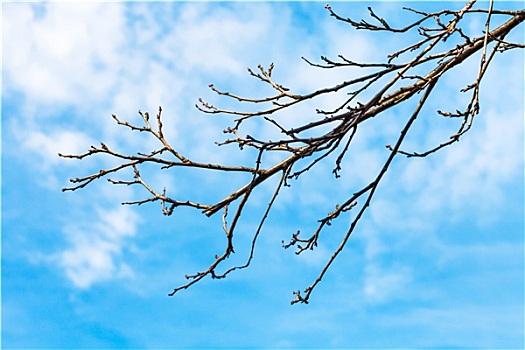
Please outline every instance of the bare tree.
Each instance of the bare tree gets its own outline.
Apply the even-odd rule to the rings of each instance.
[[[233,101],[257,106],[256,111],[230,110],[215,106],[200,99],[196,107],[204,113],[230,115],[234,123],[223,131],[231,136],[217,145],[235,144],[242,150],[253,150],[254,158],[250,166],[195,162],[179,153],[167,140],[163,131],[162,109],[154,116],[138,111],[145,124],[134,125],[113,115],[115,122],[131,130],[148,133],[160,142],[159,148],[149,153],[125,154],[118,153],[103,143],[98,147],[93,146],[85,153],[77,155],[59,155],[65,158],[81,159],[101,153],[120,160],[120,165],[102,170],[94,174],[69,180],[75,185],[62,190],[73,191],[82,188],[94,181],[129,168],[133,169],[133,180],[108,180],[112,185],[139,185],[148,193],[148,198],[122,203],[129,205],[159,202],[165,215],[171,215],[176,207],[192,207],[209,217],[222,211],[222,229],[226,235],[226,244],[223,253],[214,257],[208,267],[199,272],[186,276],[187,282],[171,291],[171,295],[196,283],[205,277],[223,278],[233,271],[248,267],[252,261],[257,240],[264,224],[281,189],[330,156],[334,158],[333,175],[339,178],[344,156],[352,151],[351,144],[362,123],[381,114],[407,100],[418,99],[393,145],[385,145],[390,153],[378,173],[366,186],[359,188],[342,203],[334,204],[334,210],[320,219],[316,230],[308,237],[297,231],[287,243],[283,241],[283,248],[294,247],[298,255],[317,246],[324,228],[342,215],[350,211],[354,212],[352,220],[340,243],[322,269],[314,282],[303,291],[294,292],[292,303],[308,303],[312,292],[346,244],[369,205],[381,181],[396,155],[411,157],[424,157],[456,142],[469,130],[480,111],[480,94],[481,82],[496,54],[517,48],[525,48],[524,44],[507,41],[506,36],[525,20],[525,11],[495,10],[491,1],[488,8],[474,8],[475,1],[471,1],[459,10],[444,9],[438,12],[428,13],[411,8],[403,8],[418,18],[402,28],[395,28],[369,7],[370,20],[357,21],[340,16],[328,5],[324,6],[331,16],[358,30],[388,33],[393,36],[416,32],[419,39],[400,50],[389,54],[383,63],[359,63],[341,55],[334,59],[322,56],[318,63],[302,58],[308,65],[327,70],[332,69],[359,68],[364,73],[356,78],[304,94],[297,94],[272,78],[273,64],[266,68],[260,65],[257,70],[248,69],[249,74],[258,81],[271,87],[273,94],[263,98],[251,98],[221,90],[210,84],[214,92]],[[408,151],[401,148],[404,139],[442,77],[476,53],[481,57],[477,74],[472,83],[459,91],[469,96],[467,106],[452,110],[437,110],[438,115],[458,122],[457,131],[441,143],[423,151]],[[214,204],[187,200],[179,200],[169,197],[166,191],[153,188],[141,175],[140,168],[148,163],[157,163],[163,171],[179,167],[195,168],[207,172],[218,172],[227,177],[249,175],[249,181]],[[256,189],[271,178],[277,179],[276,185],[251,239],[251,249],[245,264],[220,269],[234,250],[235,232],[247,203]],[[286,128],[278,116],[280,112],[300,103],[328,94],[339,94],[345,101],[329,110],[319,109],[308,123]],[[262,139],[242,131],[243,123],[252,118],[261,118],[279,132],[280,138],[275,141]],[[485,16],[485,25],[476,36],[469,36],[460,25],[466,16]],[[266,166],[265,160],[269,154],[279,154],[279,160]],[[496,15],[503,23],[493,28],[492,24]],[[366,94],[373,97],[364,100]]]

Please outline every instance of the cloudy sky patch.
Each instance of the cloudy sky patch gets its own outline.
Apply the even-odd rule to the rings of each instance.
[[[481,110],[471,131],[455,145],[425,159],[397,158],[384,180],[369,211],[307,305],[289,305],[293,292],[311,284],[342,238],[353,215],[349,213],[322,234],[318,250],[297,258],[293,251],[280,248],[299,228],[307,235],[315,231],[318,221],[349,195],[371,180],[388,155],[385,144],[394,142],[411,109],[406,105],[364,124],[343,164],[342,179],[332,179],[333,160],[327,160],[283,189],[259,241],[252,267],[219,281],[207,280],[170,298],[166,294],[185,280],[184,275],[205,268],[222,249],[225,240],[218,217],[207,218],[184,208],[165,218],[158,203],[132,207],[119,204],[149,196],[142,189],[99,182],[79,191],[62,193],[71,177],[85,176],[117,163],[104,157],[82,161],[59,159],[57,153],[82,153],[102,141],[122,153],[149,152],[160,146],[157,139],[116,125],[110,114],[140,125],[139,109],[154,115],[162,104],[166,137],[174,147],[195,160],[250,164],[250,155],[213,144],[224,139],[223,129],[232,123],[227,117],[199,113],[194,107],[199,97],[225,108],[251,108],[216,96],[207,85],[252,97],[263,97],[271,90],[248,75],[246,68],[275,63],[274,78],[292,90],[304,93],[355,77],[359,70],[322,70],[307,66],[301,56],[317,63],[321,54],[335,59],[339,53],[356,61],[379,61],[404,42],[353,30],[332,18],[319,2],[206,2],[98,3],[7,3],[3,4],[2,199],[2,338],[4,347],[49,348],[305,347],[523,347],[523,52],[511,51],[496,58],[482,85]],[[446,140],[459,124],[439,117],[434,110],[462,108],[465,99],[456,92],[475,77],[479,57],[442,80],[444,89],[435,94],[404,146],[409,151],[422,151]],[[193,193],[206,201],[223,197],[237,185],[233,179],[175,169],[161,172],[153,166],[144,172],[159,192],[165,185],[170,196],[187,196]],[[411,16],[400,10],[407,2],[337,2],[332,7],[342,15],[360,19],[368,15],[367,5],[400,26]],[[282,113],[283,124],[293,125],[315,118],[315,108],[334,106],[347,95],[327,95]],[[247,247],[273,188],[266,186],[256,193],[240,232],[239,245]],[[257,120],[246,125],[264,136],[279,134],[277,129]],[[410,2],[409,6],[430,10],[435,4]],[[245,261],[247,251],[238,251],[232,261]],[[479,19],[468,29],[480,36]],[[133,173],[114,175],[114,179],[131,180]],[[508,39],[524,42],[522,30]],[[500,3],[515,9],[518,3]]]

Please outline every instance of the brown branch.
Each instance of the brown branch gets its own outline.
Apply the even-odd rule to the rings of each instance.
[[[303,57],[306,64],[317,69],[366,69],[360,75],[331,86],[320,87],[309,93],[295,94],[272,76],[275,67],[272,62],[267,69],[260,65],[257,70],[248,69],[249,76],[272,89],[270,96],[254,98],[216,88],[213,84],[209,85],[213,92],[236,103],[249,104],[257,107],[255,111],[243,111],[237,108],[224,109],[199,99],[197,109],[205,113],[231,116],[234,124],[223,131],[230,137],[217,145],[236,144],[240,150],[251,149],[257,153],[251,166],[196,162],[182,155],[165,138],[160,107],[154,119],[147,113],[138,112],[144,124],[139,126],[112,116],[116,123],[134,132],[149,134],[161,144],[154,151],[125,154],[115,151],[103,143],[98,147],[92,146],[87,152],[76,155],[58,154],[63,158],[82,159],[100,154],[121,161],[120,165],[103,169],[90,175],[69,180],[75,185],[62,191],[74,191],[84,187],[96,180],[131,167],[133,171],[133,180],[108,180],[112,185],[138,186],[147,194],[147,198],[124,202],[128,205],[139,205],[159,201],[164,215],[171,215],[176,207],[184,206],[199,210],[207,217],[222,211],[222,229],[226,238],[224,250],[221,255],[216,255],[208,267],[191,275],[186,275],[187,283],[175,288],[169,295],[188,288],[208,276],[215,279],[225,277],[231,272],[248,267],[253,259],[257,241],[283,186],[290,187],[288,180],[295,179],[327,161],[333,162],[332,173],[338,179],[341,175],[344,157],[352,151],[352,142],[358,131],[369,130],[363,123],[376,117],[421,93],[421,97],[393,146],[387,145],[390,152],[381,169],[367,185],[356,190],[319,221],[311,237],[302,238],[300,230],[293,234],[288,244],[282,243],[284,248],[294,247],[296,255],[312,250],[320,244],[321,234],[334,220],[356,208],[363,201],[339,244],[313,283],[302,292],[296,291],[293,303],[308,303],[311,294],[345,246],[371,202],[380,182],[397,154],[413,157],[424,157],[456,142],[471,129],[475,117],[480,111],[480,94],[481,82],[496,54],[514,48],[525,48],[522,43],[510,43],[504,40],[507,34],[525,20],[525,11],[493,10],[491,1],[489,9],[473,9],[475,1],[471,1],[459,10],[444,10],[428,13],[409,8],[404,9],[420,17],[400,28],[393,28],[388,21],[369,8],[373,24],[365,20],[357,21],[339,16],[327,5],[329,15],[359,30],[388,32],[394,35],[412,32],[418,35],[418,39],[395,52],[388,54],[382,63],[359,63],[340,55],[336,61],[321,55],[321,63],[314,63]],[[441,77],[479,52],[481,56],[478,72],[472,83],[458,92],[471,95],[467,106],[452,112],[437,110],[438,114],[460,123],[456,133],[437,146],[424,152],[406,152],[399,148]],[[227,173],[227,178],[240,173],[250,178],[235,190],[224,194],[217,190],[222,199],[212,203],[170,198],[165,189],[157,190],[141,177],[140,168],[146,164],[157,165],[162,170],[175,170],[180,167]],[[217,272],[233,252],[237,226],[254,191],[276,175],[279,179],[252,237],[250,250],[246,263]],[[344,94],[343,102],[325,110],[315,109],[311,120],[288,128],[279,118],[279,113],[305,101],[311,101],[328,94]],[[280,139],[272,141],[258,136],[257,130],[247,135],[241,131],[242,121],[260,116],[264,122],[282,135]],[[467,36],[461,26],[463,19],[472,14],[487,15],[484,34],[477,37]],[[506,16],[507,20],[496,28],[490,31],[491,16]],[[265,157],[270,152],[278,152],[279,160],[272,163]],[[449,38],[454,35],[460,44],[451,44]],[[366,90],[372,97],[365,99],[361,98]]]

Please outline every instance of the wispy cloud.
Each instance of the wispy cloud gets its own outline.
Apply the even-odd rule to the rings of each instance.
[[[66,275],[77,288],[87,288],[96,283],[116,279],[133,277],[133,271],[123,259],[123,250],[129,246],[129,238],[136,234],[136,229],[139,219],[129,206],[121,206],[111,210],[98,209],[98,222],[86,221],[69,225],[64,228],[64,233],[70,246],[62,252],[56,254],[53,258],[64,270]]]
[[[411,270],[407,267],[401,266],[397,264],[387,269],[381,267],[376,264],[369,264],[365,271],[364,294],[365,300],[371,303],[380,303],[388,301],[389,302],[406,294],[403,290],[408,286],[412,279]]]
[[[4,5],[4,13],[10,18],[16,18],[16,21],[4,20],[3,27],[4,36],[3,47],[3,67],[5,74],[5,84],[11,89],[22,91],[30,104],[38,104],[46,106],[54,111],[65,106],[75,106],[75,108],[89,108],[93,102],[107,94],[110,88],[115,82],[118,70],[112,69],[119,61],[119,51],[124,39],[122,29],[124,19],[123,12],[124,7],[120,4],[86,3],[76,4],[71,3],[55,4],[32,4],[24,5],[13,3]],[[40,112],[33,117],[42,117]],[[21,43],[20,38],[25,38]]]

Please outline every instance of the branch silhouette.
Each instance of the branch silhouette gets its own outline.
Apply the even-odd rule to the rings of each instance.
[[[113,115],[117,124],[136,132],[148,133],[160,143],[159,148],[149,153],[125,154],[118,153],[103,143],[98,147],[92,146],[86,153],[75,155],[58,154],[63,158],[82,159],[101,153],[120,160],[122,164],[86,176],[71,179],[72,186],[62,190],[73,191],[83,188],[94,181],[127,169],[133,169],[133,179],[127,181],[108,179],[113,185],[141,186],[149,196],[144,199],[122,203],[128,205],[139,205],[151,202],[159,202],[164,214],[171,215],[176,208],[182,206],[194,208],[209,216],[222,212],[222,229],[227,237],[224,251],[213,258],[209,266],[201,271],[186,275],[187,283],[175,288],[170,295],[187,288],[208,276],[217,279],[224,278],[231,272],[248,267],[253,259],[257,240],[282,188],[291,186],[291,180],[297,179],[331,155],[335,157],[332,173],[339,178],[343,160],[352,149],[352,142],[361,127],[364,122],[380,115],[405,101],[420,97],[393,145],[386,145],[389,155],[376,176],[365,187],[359,188],[331,212],[319,220],[317,229],[307,238],[299,231],[293,234],[288,243],[282,242],[284,248],[294,248],[297,255],[313,249],[319,244],[323,230],[342,215],[352,211],[356,213],[341,241],[313,283],[302,291],[295,291],[292,303],[309,303],[311,294],[342,250],[372,201],[381,181],[396,155],[411,157],[425,157],[456,142],[469,131],[480,110],[480,93],[481,83],[495,55],[514,49],[524,48],[523,43],[513,43],[506,40],[506,36],[525,20],[525,11],[494,10],[491,1],[488,9],[474,8],[475,1],[471,1],[459,10],[446,9],[429,14],[412,8],[404,8],[408,12],[417,15],[418,19],[396,29],[369,7],[370,20],[356,21],[336,14],[330,5],[325,5],[329,15],[357,30],[403,35],[417,33],[419,39],[388,55],[383,62],[375,63],[354,61],[341,55],[334,60],[322,55],[318,63],[303,57],[305,64],[323,70],[353,68],[363,69],[366,74],[304,94],[293,93],[291,89],[272,77],[273,63],[266,68],[261,65],[255,70],[248,68],[248,74],[257,81],[270,87],[275,93],[267,97],[255,98],[221,90],[213,85],[208,86],[213,92],[235,102],[257,106],[255,111],[220,108],[200,99],[195,107],[203,113],[231,116],[233,125],[223,130],[230,137],[217,145],[237,144],[240,149],[253,149],[255,156],[251,166],[233,166],[217,163],[205,163],[197,162],[179,153],[164,137],[161,107],[151,122],[149,113],[138,112],[144,122],[142,126],[134,125]],[[438,145],[424,151],[409,151],[401,149],[403,141],[443,76],[479,52],[481,56],[478,72],[472,83],[458,92],[470,95],[467,105],[451,111],[436,110],[437,115],[459,121],[457,131]],[[201,203],[197,201],[179,200],[167,196],[165,188],[161,191],[152,188],[141,176],[140,167],[147,163],[156,163],[164,170],[180,167],[188,167],[210,172],[228,173],[228,176],[248,175],[249,179],[245,184],[215,203]],[[260,186],[273,178],[277,179],[272,195],[253,234],[251,248],[245,264],[222,268],[233,252],[236,228],[253,193]],[[279,113],[305,101],[314,100],[329,93],[347,96],[342,103],[329,110],[318,109],[307,123],[286,127],[279,118]],[[261,118],[280,133],[281,138],[275,141],[260,139],[243,131],[243,123],[250,118]],[[467,36],[461,26],[466,16],[486,16],[485,27],[480,30],[479,36]],[[280,154],[280,160],[268,166],[263,166],[263,158],[274,153]],[[491,29],[491,20],[495,15],[503,18],[505,22]],[[371,95],[365,99],[364,92]]]

